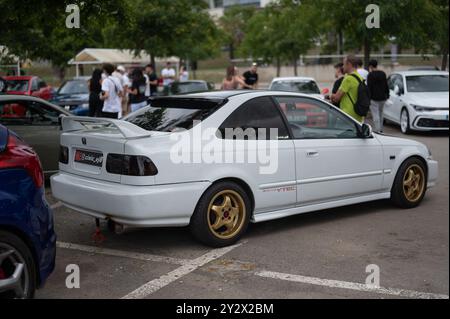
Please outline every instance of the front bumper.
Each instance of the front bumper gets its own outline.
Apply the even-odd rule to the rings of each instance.
[[[442,131],[449,130],[449,111],[436,111],[434,112],[417,112],[412,125],[413,129],[417,130],[428,131]]]
[[[436,186],[438,179],[439,169],[438,162],[430,159],[428,161],[427,159],[428,171],[428,180],[427,187],[430,188]]]
[[[92,179],[71,174],[61,172],[51,178],[52,194],[66,206],[84,214],[103,219],[110,219],[120,224],[139,227],[187,226],[189,223],[198,201],[205,190],[210,186],[210,182],[195,182],[175,184],[146,186],[134,186]]]

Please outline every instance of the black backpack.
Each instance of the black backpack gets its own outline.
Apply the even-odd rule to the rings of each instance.
[[[355,113],[359,115],[359,116],[366,117],[368,113],[370,106],[370,92],[368,87],[365,82],[361,80],[358,76],[354,74],[349,74],[352,76],[356,79],[357,79],[358,83],[359,83],[357,92],[358,94],[356,104],[353,100],[349,93],[348,95],[351,101],[354,106]]]

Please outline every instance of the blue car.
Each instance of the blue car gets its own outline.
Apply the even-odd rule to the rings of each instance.
[[[37,154],[15,134],[0,124],[0,298],[33,298],[36,289],[41,288],[53,270],[55,265],[56,237],[53,226],[53,219],[51,210],[45,198],[44,177],[41,165]]]
[[[53,98],[50,102],[64,108],[72,113],[77,116],[89,116],[89,97],[88,78],[81,77],[65,81],[62,85],[56,92]]]

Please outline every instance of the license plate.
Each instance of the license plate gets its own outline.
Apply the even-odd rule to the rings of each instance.
[[[89,151],[81,150],[76,150],[75,154],[75,158],[74,161],[79,163],[100,167],[102,167],[103,161],[103,154],[101,153]]]

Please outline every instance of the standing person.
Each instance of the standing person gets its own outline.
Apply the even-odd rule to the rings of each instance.
[[[367,79],[369,72],[362,66],[364,65],[363,60],[358,58],[357,61],[357,71],[360,76],[365,80],[363,81],[367,81]]]
[[[242,88],[243,87],[247,86],[246,85],[244,81],[237,73],[237,69],[235,66],[231,65],[226,69],[226,77],[223,79],[221,87],[222,90],[237,90],[241,84]]]
[[[180,82],[184,82],[189,80],[189,72],[188,72],[186,67],[183,64],[180,68],[179,75],[179,80]]]
[[[390,98],[390,92],[387,80],[386,72],[378,70],[378,61],[372,59],[369,63],[369,73],[367,82],[370,94],[371,99],[370,110],[372,115],[374,126],[375,131],[381,133],[383,132],[383,125],[384,119],[383,112],[386,101]]]
[[[357,114],[355,110],[355,104],[358,99],[358,90],[360,81],[364,81],[361,75],[357,72],[358,63],[358,59],[352,55],[348,55],[344,60],[343,65],[345,76],[340,87],[337,92],[331,96],[331,101],[334,103],[339,103],[340,109],[361,123],[365,122],[364,121],[364,117]]]
[[[172,68],[170,62],[166,62],[166,67],[162,70],[161,74],[163,79],[163,86],[166,88],[171,84],[174,82],[176,75],[175,69]]]
[[[131,112],[134,112],[147,105],[147,97],[145,96],[146,86],[146,80],[143,73],[141,69],[137,68],[133,70],[132,77],[132,82],[131,86],[128,91],[130,100]]]
[[[118,119],[122,109],[121,101],[120,96],[122,93],[123,89],[118,78],[111,75],[114,71],[114,66],[108,63],[103,65],[103,71],[105,75],[105,78],[102,83],[102,92],[100,96],[101,100],[104,101],[102,112],[102,117],[109,118]]]
[[[92,76],[88,82],[89,86],[89,117],[100,117],[102,113],[103,103],[104,102],[100,99],[100,95],[102,91],[102,70],[96,68],[93,72]]]
[[[341,62],[334,65],[335,73],[335,78],[336,80],[333,85],[332,91],[332,95],[337,93],[341,85],[345,75],[344,70],[343,63]],[[332,99],[331,98],[331,97],[332,96],[328,95],[324,97],[328,100]],[[339,103],[335,103],[331,102],[337,107],[339,107]]]
[[[247,71],[243,74],[244,81],[247,86],[247,88],[253,89],[257,89],[259,78],[257,71],[257,63],[253,63],[251,69]]]
[[[128,103],[127,94],[130,84],[128,76],[126,74],[126,70],[124,66],[120,65],[119,65],[113,73],[112,76],[118,79],[123,89],[120,95],[121,105],[121,110],[119,113],[119,118],[126,114],[127,110]]]
[[[145,66],[144,76],[146,80],[146,87],[145,96],[148,97],[156,95],[158,86],[158,77],[152,64],[149,64]]]

